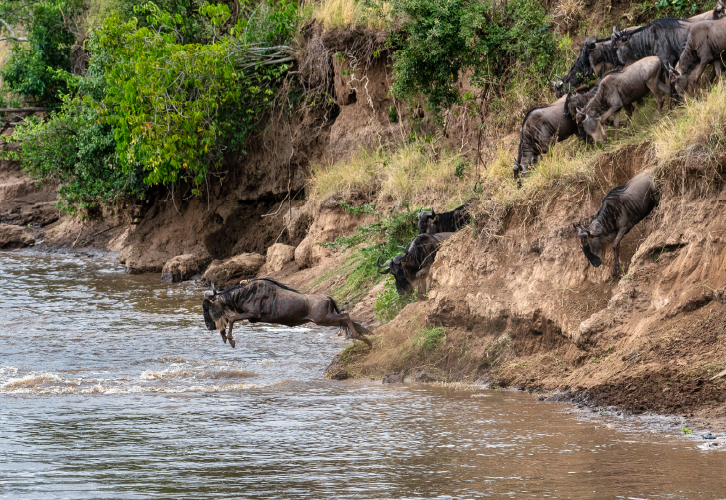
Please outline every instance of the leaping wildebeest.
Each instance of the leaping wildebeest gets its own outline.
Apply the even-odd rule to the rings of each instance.
[[[435,213],[432,205],[429,211],[423,210],[423,206],[419,211],[418,216],[418,234],[434,234],[448,232],[455,232],[468,224],[471,220],[471,216],[469,212],[469,205],[471,200],[448,212],[439,213]]]
[[[591,264],[595,267],[600,267],[605,251],[608,245],[612,246],[614,257],[613,267],[610,278],[615,279],[620,272],[619,247],[621,240],[632,228],[649,214],[657,204],[659,199],[659,193],[652,178],[648,172],[642,172],[634,177],[624,185],[615,188],[608,192],[593,220],[588,227],[573,225],[577,231],[583,252]]]
[[[333,298],[319,294],[303,294],[269,278],[252,279],[218,294],[213,284],[211,291],[204,292],[203,313],[205,324],[209,330],[218,330],[225,344],[228,339],[231,346],[235,348],[235,341],[232,335],[234,322],[247,319],[250,323],[271,323],[292,327],[311,322],[321,326],[337,326],[344,329],[355,339],[361,340],[371,346],[371,342],[363,335],[370,333],[366,328],[351,319],[347,313],[341,313]]]
[[[520,173],[526,175],[530,166],[536,164],[540,156],[547,153],[552,144],[557,141],[561,141],[578,132],[576,121],[571,117],[565,114],[565,102],[568,96],[564,96],[548,106],[531,108],[524,118],[520,134],[520,141],[517,158],[514,158],[514,178],[518,178]]]
[[[608,140],[603,126],[608,118],[614,114],[614,124],[616,131],[619,126],[620,109],[637,101],[652,91],[658,104],[658,111],[661,111],[665,96],[668,91],[666,85],[660,82],[661,64],[658,57],[652,56],[643,59],[625,68],[611,72],[602,79],[595,95],[584,108],[577,110],[577,121],[582,124],[583,130],[597,142]]]
[[[685,47],[675,68],[669,65],[669,76],[671,84],[675,86],[676,91],[680,93],[692,90],[702,75],[707,65],[712,63],[714,68],[714,76],[720,77],[723,67],[722,53],[726,50],[726,17],[716,20],[699,22],[690,32]]]
[[[380,256],[376,265],[383,270],[379,274],[393,274],[397,291],[401,295],[407,295],[412,293],[415,284],[418,288],[418,297],[423,298],[427,288],[427,280],[431,265],[433,264],[438,250],[442,242],[454,235],[453,232],[430,234],[424,233],[417,236],[404,250],[402,254],[399,254],[380,265]]]

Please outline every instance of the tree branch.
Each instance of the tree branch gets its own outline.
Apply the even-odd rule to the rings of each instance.
[[[9,40],[13,40],[23,42],[28,42],[28,41],[27,37],[18,37],[14,31],[11,27],[4,19],[0,18],[0,22],[4,25],[9,32],[10,32],[11,36],[4,37],[0,37],[0,41]]]

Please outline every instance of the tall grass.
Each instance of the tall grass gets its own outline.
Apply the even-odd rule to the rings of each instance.
[[[661,165],[665,165],[678,161],[705,161],[709,159],[715,159],[726,152],[726,86],[721,79],[719,83],[704,92],[699,100],[686,97],[681,108],[664,117],[661,121],[653,130],[652,134],[654,142],[656,158]]]
[[[433,147],[429,144],[416,142],[404,145],[398,149],[393,151],[382,148],[372,152],[361,149],[351,159],[328,165],[313,165],[308,191],[309,197],[314,200],[323,200],[337,196],[344,197],[353,193],[363,194],[369,201],[410,201],[415,204],[441,200],[449,202],[447,207],[471,197],[471,190],[474,181],[473,170],[468,160],[462,155],[455,152]]]
[[[366,7],[363,0],[321,0],[314,4],[311,16],[321,22],[326,29],[366,27],[376,29],[382,29],[386,27],[391,9],[387,2],[383,2],[379,8],[375,10]]]

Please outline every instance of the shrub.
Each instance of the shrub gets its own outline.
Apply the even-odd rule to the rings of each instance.
[[[537,0],[517,0],[501,3],[490,0],[482,2],[470,2],[463,0],[393,0],[391,4],[395,15],[402,20],[401,35],[394,31],[391,36],[391,44],[399,49],[394,53],[394,68],[396,79],[393,88],[396,95],[401,98],[413,99],[419,94],[426,95],[430,108],[437,110],[462,102],[456,84],[463,71],[471,71],[471,82],[478,87],[498,86],[516,71],[524,71],[535,79],[543,79],[552,62],[556,47],[544,9]]]

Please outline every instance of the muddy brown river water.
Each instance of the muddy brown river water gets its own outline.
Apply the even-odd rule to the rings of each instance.
[[[223,344],[218,334],[205,331],[201,315],[201,285],[193,283],[163,284],[157,275],[128,276],[112,257],[0,251],[0,452],[0,498],[251,498],[571,498],[726,499],[726,454],[697,435],[680,436],[679,420],[665,417],[646,423],[607,411],[604,415],[581,412],[567,404],[538,402],[531,395],[509,391],[464,390],[412,385],[385,386],[372,381],[336,382],[324,380],[323,372],[330,359],[347,344],[333,329],[238,325],[236,350]]]

